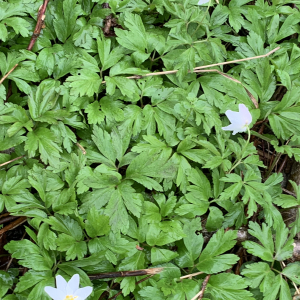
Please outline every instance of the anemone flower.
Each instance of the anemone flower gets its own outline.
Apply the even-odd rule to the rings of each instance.
[[[202,5],[207,3],[211,0],[199,0],[198,5]]]
[[[83,300],[87,298],[92,292],[93,288],[88,286],[89,287],[79,288],[79,281],[80,279],[78,274],[74,274],[68,283],[61,275],[56,276],[56,284],[57,288],[49,287],[51,286],[46,286],[44,290],[53,300]]]
[[[221,129],[226,130],[233,131],[233,135],[234,135],[239,132],[245,132],[252,121],[252,117],[251,114],[248,109],[244,104],[239,104],[239,112],[228,110],[225,113],[231,123],[229,126],[223,127]]]

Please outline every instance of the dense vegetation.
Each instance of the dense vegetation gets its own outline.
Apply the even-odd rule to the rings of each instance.
[[[300,199],[299,182],[287,184],[290,175],[284,172],[286,164],[300,162],[300,51],[299,44],[300,0],[211,0],[200,6],[197,0],[12,0],[0,0],[0,187],[0,248],[0,298],[5,300],[50,299],[44,291],[45,286],[55,286],[55,276],[59,274],[68,280],[73,274],[79,274],[81,286],[93,286],[93,293],[88,299],[182,300],[201,299],[247,300],[254,299],[279,300],[299,299],[300,265],[294,252],[300,227],[299,211]],[[239,104],[246,104],[252,116],[251,133],[237,133],[221,130],[230,123],[225,114],[227,110],[238,111]],[[149,269],[146,275],[99,279],[99,273],[139,270]],[[287,222],[283,216],[286,211],[293,213]],[[34,31],[37,21],[42,28],[41,33]],[[151,276],[151,268],[161,268],[158,273]]]

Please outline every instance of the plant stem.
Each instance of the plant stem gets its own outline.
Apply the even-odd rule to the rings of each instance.
[[[247,126],[248,138],[246,142],[246,143],[242,149],[241,154],[241,156],[239,160],[235,160],[237,161],[233,164],[232,168],[227,172],[230,173],[241,163],[243,156],[243,154],[248,145],[249,144],[251,135],[249,126]]]

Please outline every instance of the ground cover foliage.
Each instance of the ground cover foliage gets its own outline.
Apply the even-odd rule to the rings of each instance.
[[[299,217],[287,226],[281,215],[282,210],[299,207],[300,189],[293,183],[297,198],[282,192],[283,175],[273,170],[281,155],[300,161],[299,141],[300,137],[300,51],[298,39],[300,16],[297,6],[300,1],[279,0],[273,1],[226,0],[212,1],[203,6],[197,5],[198,0],[79,0],[49,1],[43,30],[31,51],[26,50],[35,26],[41,1],[29,0],[0,1],[0,71],[3,78],[17,62],[19,66],[0,84],[0,213],[27,218],[23,236],[6,243],[0,258],[7,258],[0,272],[0,298],[7,300],[50,299],[44,291],[44,286],[55,286],[54,278],[58,273],[68,280],[74,274],[79,274],[82,286],[93,286],[93,293],[88,299],[107,299],[119,293],[117,299],[190,300],[203,289],[199,299],[285,299],[292,299],[300,282],[300,265],[293,258],[293,244],[300,229]],[[224,113],[229,109],[237,111],[241,102],[249,108],[253,118],[250,144],[246,142],[247,134],[234,135],[220,128],[230,123]],[[143,281],[144,276],[109,279],[93,279],[97,273],[146,269],[163,266],[164,271]],[[279,50],[266,57],[211,68],[237,79],[239,83],[217,72],[189,73],[192,68],[266,54],[279,46]],[[267,164],[259,158],[257,138],[274,154],[273,163]],[[252,236],[241,243],[236,240],[241,226]],[[178,69],[177,73],[143,77],[147,73]],[[131,79],[125,77],[137,75],[141,78]],[[258,101],[258,109],[253,102],[253,97]],[[189,274],[195,274],[189,278],[179,278]],[[262,123],[265,131],[258,132]]]

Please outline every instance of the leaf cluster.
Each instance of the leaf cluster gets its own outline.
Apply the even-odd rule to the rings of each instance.
[[[22,275],[17,267],[0,271],[0,298],[5,300],[50,299],[44,292],[44,286],[55,286],[54,277],[59,274],[68,280],[73,274],[79,274],[82,286],[94,286],[89,300],[96,300],[105,292],[112,298],[121,288],[122,292],[118,299],[136,299],[179,300],[192,299],[201,289],[205,276],[210,275],[203,299],[252,299],[285,300],[292,299],[295,284],[299,284],[299,262],[291,262],[295,235],[300,231],[299,217],[290,225],[284,224],[281,209],[294,208],[299,215],[300,189],[292,182],[297,198],[283,193],[281,188],[282,174],[272,173],[272,168],[259,159],[257,143],[246,143],[244,134],[233,135],[220,129],[229,123],[224,114],[228,109],[236,111],[241,102],[248,107],[253,117],[252,134],[267,143],[276,154],[285,154],[299,162],[300,118],[300,51],[298,40],[300,15],[296,7],[299,1],[210,0],[206,5],[199,6],[197,0],[110,0],[108,9],[103,0],[55,0],[48,3],[43,29],[32,50],[26,50],[35,26],[37,13],[42,0],[0,0],[0,78],[8,75],[0,86],[0,213],[27,217],[23,240],[11,240],[4,248],[19,265],[29,271]],[[164,271],[143,282],[141,277],[114,278],[117,288],[107,280],[91,280],[93,274],[144,269],[163,266]],[[209,72],[190,72],[197,67],[266,54],[279,46],[279,50],[270,56],[223,66],[219,65]],[[245,226],[252,237],[237,247],[237,235],[240,226]],[[268,134],[257,133],[256,122],[264,122]],[[237,250],[242,246],[247,258],[254,257],[258,260],[245,262]],[[255,107],[249,94],[259,102],[259,108]],[[179,277],[197,273],[189,279]],[[8,73],[17,64],[17,69]]]

